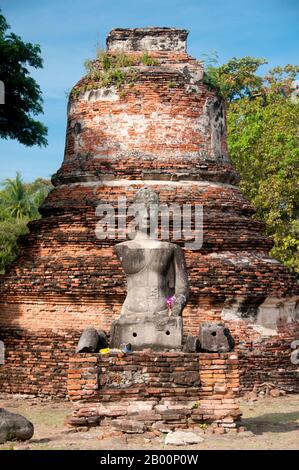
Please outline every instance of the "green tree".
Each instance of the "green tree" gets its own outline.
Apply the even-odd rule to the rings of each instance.
[[[48,194],[52,190],[53,186],[50,180],[41,178],[37,178],[34,182],[25,185],[25,187],[29,197],[31,206],[30,213],[30,219],[40,219],[40,214],[38,210]]]
[[[24,235],[29,232],[27,226],[27,221],[21,221],[17,222],[11,218],[12,219],[2,220],[0,218],[0,274],[4,274],[5,270],[9,265],[16,257],[18,252],[18,245],[17,241],[20,235]]]
[[[245,96],[251,96],[259,93],[264,79],[256,74],[259,67],[267,63],[266,59],[248,57],[241,58],[242,59],[233,58],[226,63],[218,67],[211,64],[211,62],[215,64],[216,59],[212,60],[208,58],[206,61],[207,64],[204,79],[207,85],[217,89],[219,94],[224,98],[227,104],[237,99],[239,99]]]
[[[18,247],[17,240],[19,236],[24,235],[28,232],[27,224],[31,220],[37,219],[41,217],[38,209],[52,187],[51,181],[39,178],[32,183],[28,184],[23,182],[20,174],[17,174],[15,179],[6,179],[2,185],[3,189],[0,192],[0,274],[3,274],[8,266],[16,257],[18,253]]]
[[[264,221],[266,225],[266,233],[273,237],[275,243],[271,254],[293,270],[299,273],[299,115],[299,104],[295,88],[295,81],[299,71],[299,66],[288,65],[272,69],[264,76],[257,76],[258,67],[267,62],[263,59],[246,57],[242,59],[235,58],[221,66],[209,65],[206,69],[206,83],[217,88],[218,92],[223,96],[227,107],[228,145],[231,158],[241,177],[240,186],[257,210],[256,217]]]
[[[40,46],[23,42],[20,37],[13,33],[7,34],[9,27],[0,9],[0,80],[4,83],[5,89],[5,104],[0,104],[0,137],[5,139],[9,138],[14,139],[27,146],[32,146],[36,144],[40,146],[47,146],[47,128],[39,121],[33,118],[43,112],[41,91],[39,86],[29,73],[28,66],[35,68],[42,68],[42,62]]]
[[[4,190],[2,193],[2,199],[1,203],[3,208],[3,212],[6,213],[9,218],[14,218],[18,221],[22,220],[25,218],[30,218],[34,209],[34,205],[33,196],[26,190],[26,186],[23,182],[20,174],[18,172],[15,179],[9,178],[5,180],[4,185]]]

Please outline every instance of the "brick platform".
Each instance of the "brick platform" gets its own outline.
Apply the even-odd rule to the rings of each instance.
[[[74,410],[68,425],[77,426],[112,425],[121,430],[135,432],[153,428],[159,430],[192,427],[204,422],[214,423],[215,428],[221,428],[223,432],[231,430],[236,431],[241,412],[236,401],[239,391],[239,373],[238,358],[235,353],[217,354],[202,353],[194,354],[165,352],[155,353],[145,351],[123,356],[110,357],[97,354],[76,354],[70,358],[67,384],[69,397],[74,402]]]

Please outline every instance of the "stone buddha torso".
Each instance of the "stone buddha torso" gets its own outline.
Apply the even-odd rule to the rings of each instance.
[[[116,245],[115,249],[120,260],[127,279],[127,295],[122,308],[121,315],[133,315],[137,314],[144,317],[150,317],[157,314],[168,312],[167,299],[175,294],[176,290],[177,295],[186,295],[187,281],[185,286],[183,280],[185,279],[175,279],[179,276],[176,272],[176,262],[178,257],[182,256],[180,247],[171,243],[152,240],[145,240],[141,243],[137,241],[133,240]],[[180,284],[180,292],[178,292],[179,285],[175,290],[176,281]],[[183,278],[183,273],[180,273]]]

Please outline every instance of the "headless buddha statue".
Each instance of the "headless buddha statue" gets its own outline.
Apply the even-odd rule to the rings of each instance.
[[[122,308],[120,317],[112,325],[111,337],[113,346],[118,347],[123,343],[131,343],[133,350],[148,348],[156,350],[171,349],[180,349],[182,344],[182,311],[186,304],[188,295],[188,279],[183,252],[179,246],[172,243],[159,241],[149,236],[150,228],[155,232],[159,203],[159,199],[155,192],[147,188],[142,188],[135,196],[134,203],[138,209],[138,229],[134,239],[116,245],[115,250],[125,272],[127,280],[127,295]]]

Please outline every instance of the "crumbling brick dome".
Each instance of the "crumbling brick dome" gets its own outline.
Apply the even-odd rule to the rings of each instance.
[[[138,189],[146,185],[158,192],[161,203],[203,205],[203,246],[197,250],[185,249],[190,286],[190,300],[184,311],[184,334],[197,334],[201,321],[224,321],[231,327],[238,347],[261,338],[275,336],[280,323],[295,323],[298,318],[298,287],[295,277],[283,266],[268,255],[273,242],[262,234],[263,224],[252,217],[255,211],[238,188],[239,178],[229,159],[226,141],[225,106],[215,91],[206,85],[203,64],[186,53],[187,30],[170,28],[112,29],[107,38],[107,51],[88,64],[88,73],[74,87],[69,98],[65,154],[62,166],[53,177],[54,188],[41,208],[42,219],[30,224],[30,235],[23,240],[21,254],[0,282],[0,325],[7,339],[35,335],[47,331],[56,337],[61,349],[66,334],[75,342],[83,328],[90,325],[109,331],[112,320],[118,316],[125,296],[124,276],[113,249],[114,244],[120,241],[111,239],[100,240],[94,235],[98,219],[95,209],[100,202],[117,206],[118,197],[125,197],[130,204]],[[184,247],[186,241],[183,237],[174,241]],[[8,383],[6,387],[12,391],[15,386]]]

